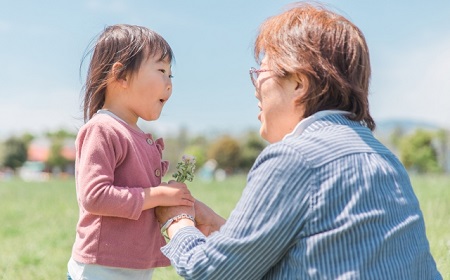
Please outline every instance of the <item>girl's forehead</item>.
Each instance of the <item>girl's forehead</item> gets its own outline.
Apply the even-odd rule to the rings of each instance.
[[[164,64],[171,65],[171,61],[169,57],[170,56],[167,56],[163,58],[161,58],[161,55],[157,54],[152,56],[147,57],[146,61],[150,63],[160,64]]]
[[[147,48],[145,48],[143,55],[144,56],[144,60],[154,62],[159,62],[163,61],[167,63],[171,64],[171,55],[167,53],[166,53],[162,50],[156,50],[152,51],[148,46]]]
[[[168,64],[171,64],[171,58],[170,60],[169,56],[165,56],[162,60],[159,61],[163,61],[161,62]]]

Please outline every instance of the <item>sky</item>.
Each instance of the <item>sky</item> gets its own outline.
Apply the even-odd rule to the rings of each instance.
[[[20,0],[10,1],[0,0],[0,98],[0,138],[27,132],[36,134],[63,129],[75,132],[82,124],[82,88],[85,78],[86,61],[81,65],[87,47],[106,26],[121,23],[143,25],[161,34],[171,46],[175,55],[175,62],[172,67],[174,77],[172,97],[165,106],[159,119],[152,122],[138,122],[144,130],[162,135],[168,135],[182,128],[193,134],[224,133],[236,133],[259,128],[257,102],[248,72],[250,67],[257,67],[253,55],[253,43],[260,25],[266,18],[279,13],[292,1],[258,0],[82,0],[75,1],[53,0],[28,1]],[[372,0],[331,0],[321,2],[354,22],[365,35],[371,55],[372,75],[369,101],[372,115],[377,123],[394,119],[408,119],[432,124],[450,129],[450,1],[446,0]]]

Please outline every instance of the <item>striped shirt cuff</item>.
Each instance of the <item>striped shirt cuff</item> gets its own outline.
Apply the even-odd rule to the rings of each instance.
[[[167,257],[173,262],[178,263],[181,256],[189,251],[195,247],[206,242],[206,238],[196,227],[188,226],[178,230],[167,245],[161,248],[162,253]]]

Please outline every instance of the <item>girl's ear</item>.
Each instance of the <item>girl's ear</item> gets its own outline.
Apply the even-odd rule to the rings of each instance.
[[[115,62],[112,67],[111,70],[111,77],[113,81],[114,82],[118,83],[121,87],[125,88],[128,86],[127,79],[127,75],[124,73],[123,68],[124,67],[122,63],[118,62]]]

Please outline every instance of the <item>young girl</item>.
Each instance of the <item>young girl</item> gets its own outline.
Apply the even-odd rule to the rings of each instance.
[[[158,34],[144,27],[127,25],[115,25],[106,28],[100,36],[94,47],[85,85],[84,112],[85,125],[79,131],[76,142],[76,186],[79,209],[79,218],[76,237],[71,258],[68,263],[69,279],[150,279],[155,267],[167,266],[171,263],[159,250],[165,243],[153,210],[157,206],[181,205],[192,206],[194,199],[184,184],[173,182],[169,184],[160,182],[168,167],[168,162],[162,160],[163,141],[141,131],[137,125],[138,117],[148,121],[158,119],[164,105],[170,97],[172,92],[171,73],[172,50],[166,41]]]

